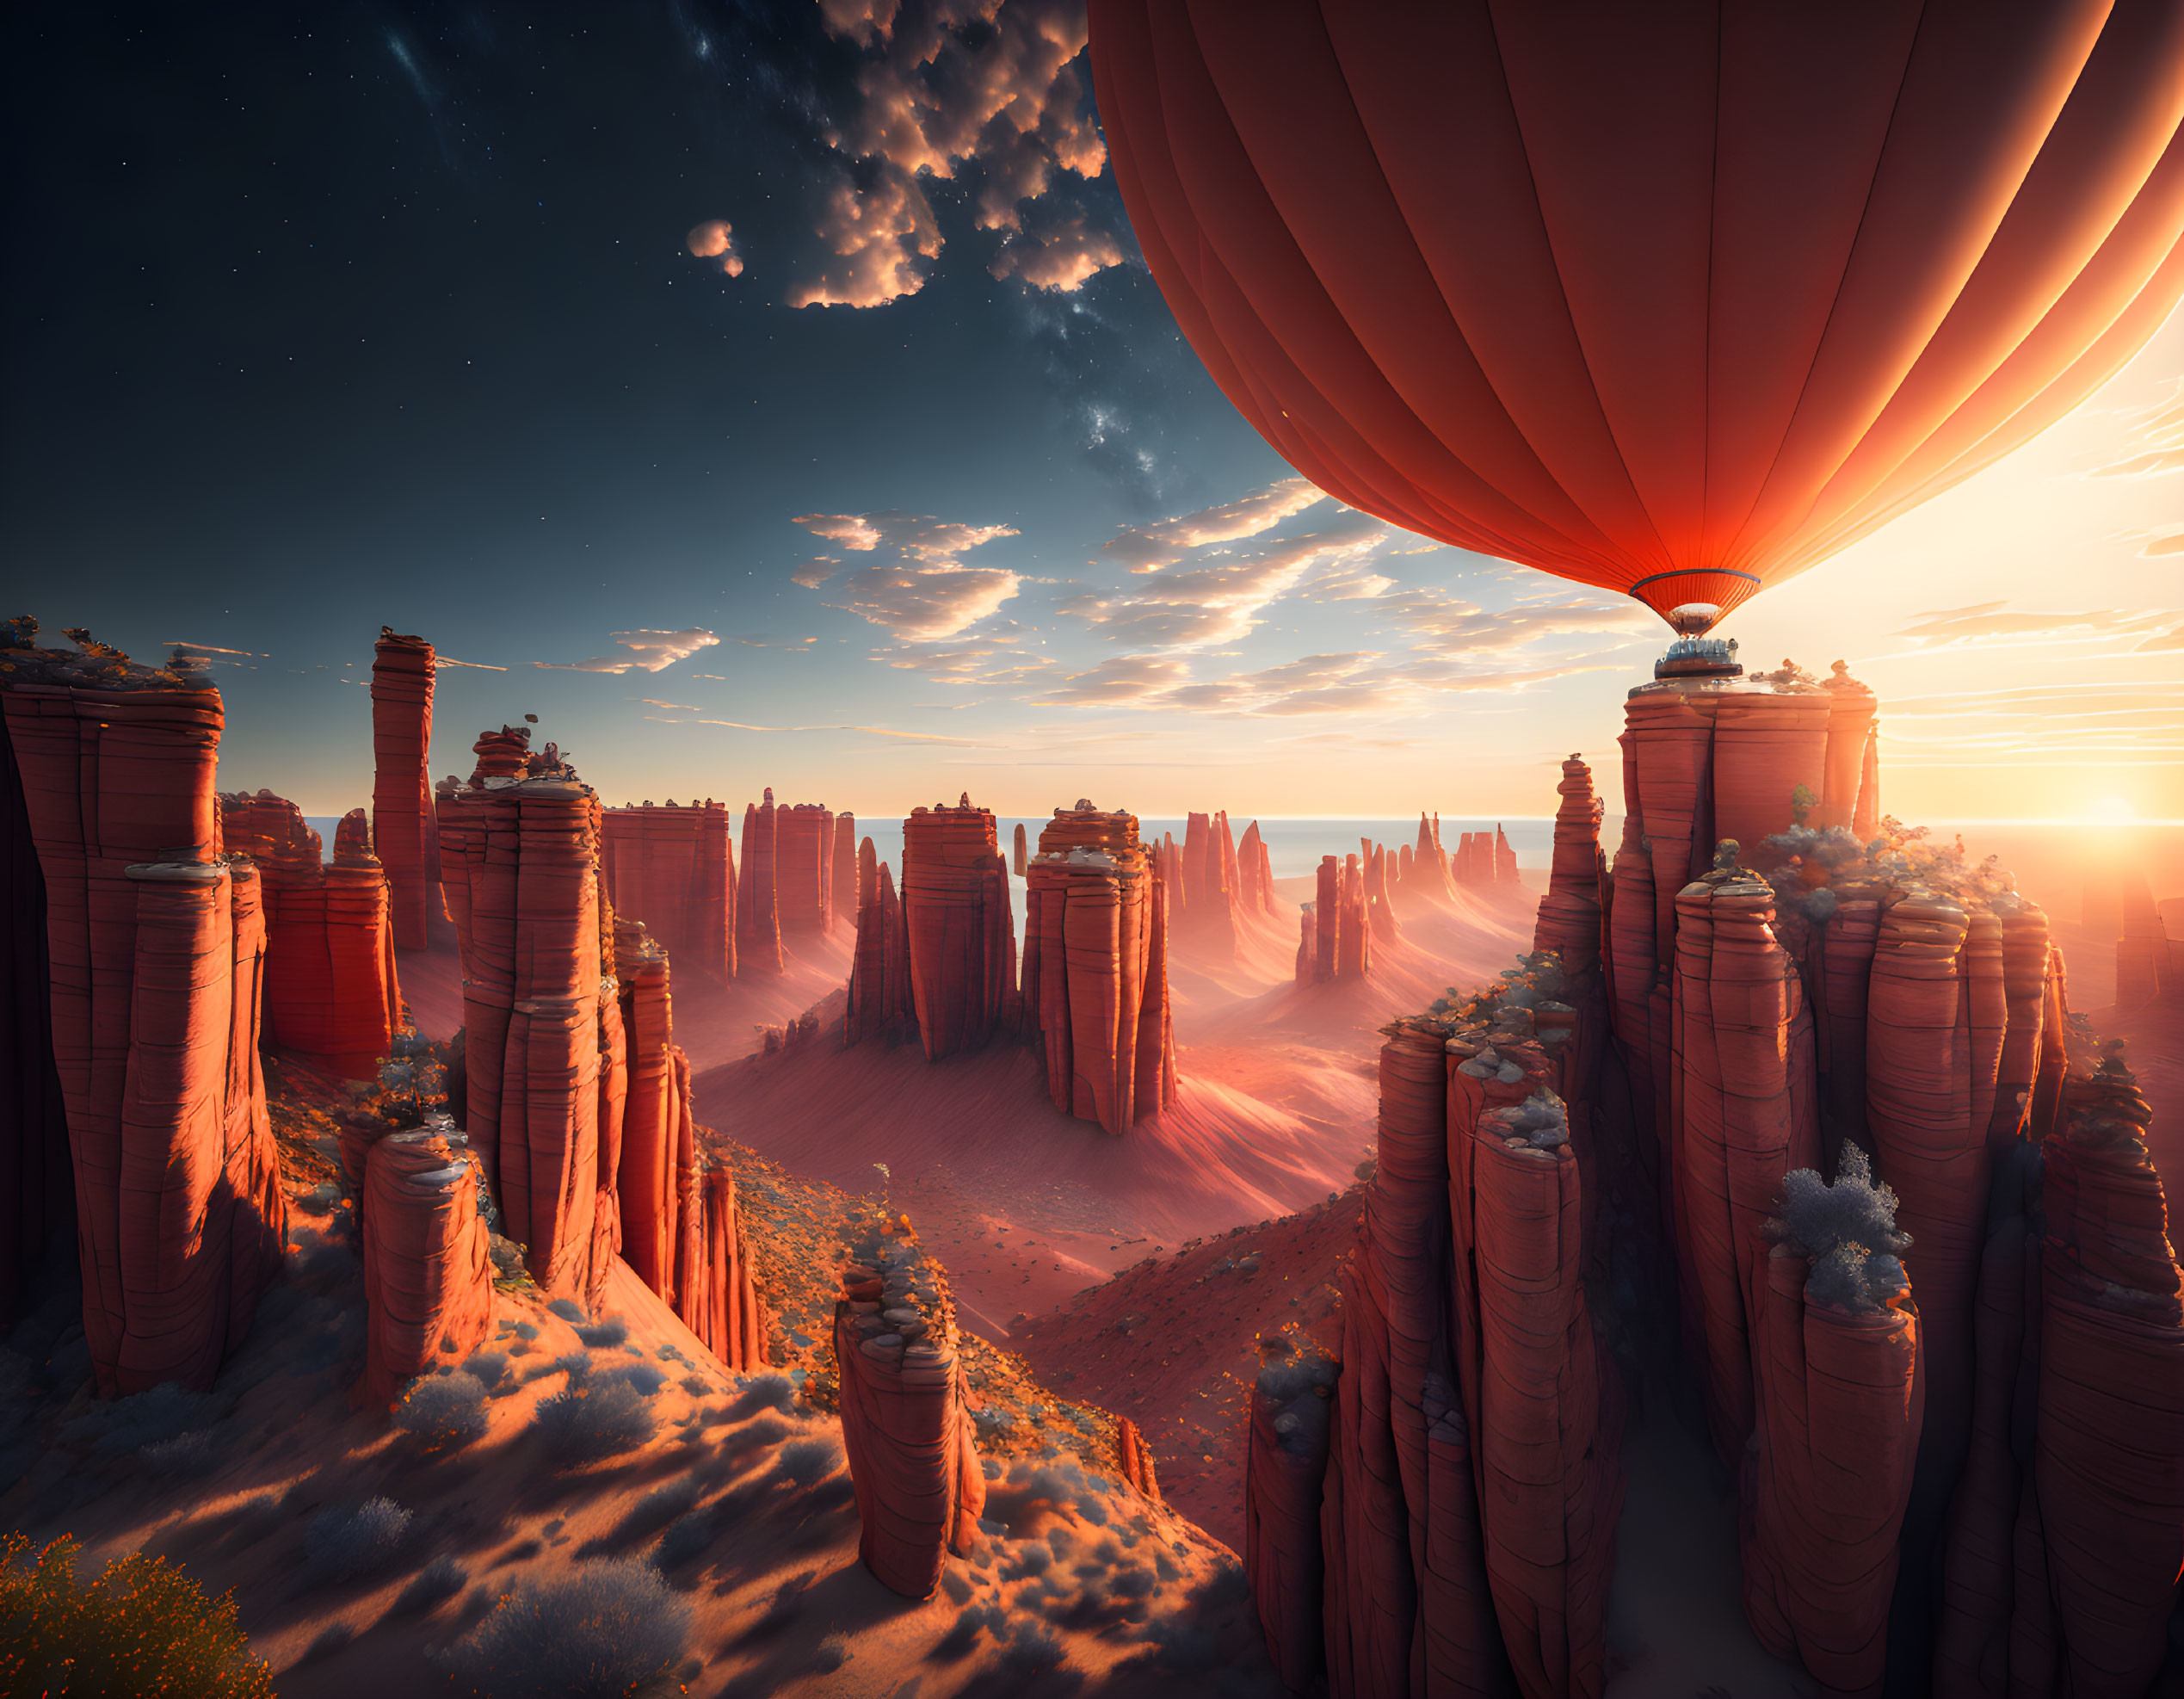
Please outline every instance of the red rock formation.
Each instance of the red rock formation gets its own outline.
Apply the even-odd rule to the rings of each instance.
[[[405,1382],[439,1366],[458,1363],[484,1343],[492,1328],[493,1294],[488,1229],[479,1209],[479,1173],[475,1159],[444,1119],[422,1128],[387,1134],[370,1144],[358,1201],[367,1306],[367,1345],[362,1399],[382,1410],[398,1399]]]
[[[1153,856],[1156,869],[1167,893],[1170,924],[1175,940],[1200,957],[1228,961],[1234,959],[1238,937],[1240,913],[1251,912],[1243,901],[1236,847],[1225,812],[1188,814],[1185,843],[1178,852],[1169,838]]]
[[[2068,1127],[2046,1139],[2037,1431],[2031,1477],[2049,1598],[2020,1601],[2010,1671],[2014,1691],[2050,1691],[2117,1698],[2149,1692],[2164,1657],[2179,1570],[2184,1567],[2184,1307],[2180,1307],[2180,1270],[2163,1231],[2166,1202],[2144,1140],[2151,1113],[2117,1045],[2087,1079],[2072,1081]]]
[[[1878,726],[1868,730],[1862,759],[1860,785],[1851,828],[1854,837],[1867,842],[1879,829],[1882,816],[1879,802],[1880,779],[1878,751]]]
[[[1138,835],[1137,819],[1125,812],[1105,813],[1082,800],[1074,811],[1057,810],[1027,869],[1026,942],[1021,996],[1023,1028],[1041,1047],[1051,1097],[1057,1107],[1119,1134],[1172,1102],[1175,1089],[1173,1029],[1167,977],[1167,888]]]
[[[1603,896],[1606,872],[1598,837],[1604,809],[1594,789],[1590,769],[1576,753],[1564,762],[1548,890],[1540,899],[1535,923],[1534,950],[1555,950],[1570,973],[1590,973],[1600,964]]]
[[[1339,979],[1361,978],[1371,970],[1371,934],[1367,911],[1367,899],[1359,856],[1345,856],[1341,878],[1336,976]]]
[[[1412,877],[1420,890],[1429,896],[1445,899],[1453,894],[1450,875],[1450,858],[1441,847],[1437,815],[1429,824],[1427,815],[1422,812],[1412,867]]]
[[[1262,1345],[1262,1362],[1251,1400],[1244,1491],[1244,1565],[1276,1674],[1289,1692],[1309,1693],[1318,1684],[1327,1664],[1323,1611],[1325,1559],[1320,1521],[1334,1414],[1334,1393],[1340,1367],[1305,1335],[1272,1338]]]
[[[295,804],[264,791],[222,794],[223,836],[229,855],[247,856],[259,866],[268,942],[263,993],[265,1040],[309,1055],[344,1078],[370,1079],[406,1022],[396,973],[391,894],[380,865],[369,849],[362,810],[353,811],[341,822],[334,864],[321,864],[319,835],[307,826]]]
[[[877,862],[873,840],[866,838],[860,850],[855,888],[858,893],[856,942],[845,1008],[845,1041],[853,1044],[873,1039],[893,1044],[916,1031],[916,1016],[910,992],[909,942],[891,874],[886,864]]]
[[[977,1455],[952,1301],[944,1273],[913,1239],[878,1233],[852,1250],[855,1259],[842,1270],[843,1295],[836,1304],[834,1332],[843,1440],[861,1523],[860,1556],[872,1573],[891,1590],[915,1599],[929,1598],[938,1588],[949,1550],[966,1556],[977,1548],[985,1484]]]
[[[620,1024],[625,1036],[627,1069],[616,1182],[622,1257],[646,1285],[661,1296],[672,1297],[679,1239],[678,1149],[688,1105],[676,1093],[676,1057],[681,1053],[674,1042],[669,956],[639,924],[617,919],[614,933],[616,976],[620,982]]]
[[[1255,819],[1246,829],[1237,851],[1239,905],[1246,914],[1274,914],[1274,899],[1269,859],[1258,824]]]
[[[1330,855],[1323,857],[1317,873],[1316,899],[1311,910],[1314,924],[1314,982],[1332,982],[1340,973],[1340,932],[1342,907],[1342,874],[1338,858]]]
[[[1804,672],[1786,661],[1781,672],[1718,690],[1712,741],[1713,839],[1737,841],[1745,864],[1765,870],[1772,865],[1765,850],[1765,838],[1802,823],[1823,798],[1834,694],[1817,689]]]
[[[1006,865],[998,853],[996,820],[991,812],[972,806],[966,794],[958,806],[916,809],[904,823],[901,904],[908,944],[909,985],[916,1020],[929,1060],[935,1060],[986,1043],[1012,1011],[1008,998],[1015,979],[1015,942]]]
[[[223,717],[219,695],[186,662],[155,672],[77,633],[80,653],[36,649],[28,621],[14,623],[1,695],[15,774],[44,893],[52,1055],[67,1123],[87,1341],[98,1392],[108,1397],[173,1381],[201,1391],[247,1329],[259,1294],[277,1270],[286,1215],[257,1054],[264,930],[256,869],[224,867],[213,771]],[[0,1200],[0,1213],[32,1226],[45,1214],[41,1199],[16,1192]],[[28,1177],[50,1149],[24,1150],[39,1128],[15,1124],[15,1173]],[[10,960],[35,946],[11,930]],[[16,916],[36,905],[9,893]]]
[[[736,867],[726,809],[711,800],[679,806],[671,798],[663,808],[651,804],[603,811],[600,868],[604,893],[618,912],[642,920],[651,936],[670,952],[686,973],[700,973],[723,982],[734,976],[737,964]]]
[[[1898,1570],[1897,1537],[1909,1495],[1923,1409],[1917,1312],[1909,1305],[1890,1193],[1872,1185],[1862,1152],[1846,1145],[1842,1177],[1831,1189],[1811,1169],[1786,1176],[1784,1218],[1769,1225],[1779,1241],[1766,1261],[1752,1333],[1756,1377],[1756,1448],[1745,1456],[1745,1611],[1761,1645],[1774,1656],[1798,1660],[1833,1693],[1879,1695],[1886,1662],[1890,1603]]]
[[[1025,826],[1020,822],[1014,829],[1013,846],[1011,865],[1014,874],[1020,878],[1025,876],[1027,862],[1027,849]]]
[[[776,865],[779,813],[768,787],[762,804],[745,807],[736,913],[739,972],[780,973],[784,971]]]
[[[780,929],[784,938],[809,936],[825,930],[829,911],[828,893],[834,817],[823,805],[780,806],[775,809],[775,874]]]
[[[441,913],[437,894],[438,865],[429,752],[435,657],[432,645],[419,637],[398,635],[385,626],[375,648],[371,687],[375,774],[372,809],[372,842],[391,888],[396,942],[401,949],[423,951],[428,946],[428,925]]]
[[[1521,885],[1521,877],[1514,850],[1508,843],[1501,826],[1497,824],[1494,835],[1492,849],[1493,883],[1507,887]]]
[[[501,1209],[507,1236],[524,1245],[533,1279],[552,1294],[590,1294],[602,1281],[599,1213],[610,1189],[599,1183],[601,1004],[614,994],[602,977],[602,914],[597,874],[600,812],[595,794],[573,778],[509,778],[441,798],[441,874],[457,923],[465,974],[466,1130]]]
[[[859,842],[854,815],[846,812],[836,814],[828,881],[828,930],[854,930],[857,917],[858,887],[857,850]]]
[[[1367,921],[1373,936],[1386,946],[1400,941],[1401,929],[1393,907],[1387,854],[1384,845],[1372,845],[1365,866],[1364,883]]]
[[[713,1167],[701,1177],[702,1239],[706,1261],[702,1289],[692,1306],[698,1319],[689,1322],[702,1343],[729,1368],[739,1373],[755,1373],[768,1362],[768,1323],[760,1302],[752,1272],[750,1246],[738,1208],[732,1176],[723,1167]]]
[[[1836,827],[1852,828],[1857,816],[1868,751],[1872,747],[1878,701],[1872,689],[1849,677],[1846,662],[1833,662],[1830,677],[1821,683],[1829,695],[1829,715],[1823,763],[1823,782],[1809,823],[1823,830]]]
[[[1126,1417],[1118,1418],[1116,1447],[1124,1480],[1149,1501],[1157,1504],[1161,1501],[1154,1459],[1136,1424]]]

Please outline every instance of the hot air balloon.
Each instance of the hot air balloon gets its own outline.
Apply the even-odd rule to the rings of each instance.
[[[1181,328],[1232,402],[1290,464],[1336,498],[1422,534],[1639,599],[1688,633],[1995,460],[2073,408],[2144,345],[2184,292],[2184,0],[1851,0],[1824,5],[1508,0],[1089,0],[1094,85],[1117,179],[1145,257]]]

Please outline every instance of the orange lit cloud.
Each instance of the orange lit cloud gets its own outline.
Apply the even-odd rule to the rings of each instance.
[[[573,663],[533,662],[533,666],[557,670],[568,670],[620,675],[636,670],[655,673],[704,648],[717,646],[720,640],[713,632],[696,627],[674,632],[645,630],[611,633],[612,639],[631,652],[628,655],[598,657]]]
[[[731,226],[725,220],[714,219],[701,223],[692,229],[686,237],[686,247],[694,256],[703,258],[719,258],[724,273],[732,277],[740,275],[743,269],[743,262],[733,237]]]
[[[965,525],[890,509],[867,514],[812,514],[799,516],[794,522],[852,553],[893,552],[895,559],[859,567],[832,584],[832,606],[851,612],[911,643],[952,638],[994,613],[1017,594],[1022,577],[1011,570],[963,565],[960,553],[998,539],[1019,534],[1013,527]],[[795,576],[801,584],[820,563],[814,561]]]
[[[1124,528],[1101,551],[1128,566],[1132,573],[1152,573],[1176,562],[1193,548],[1256,536],[1297,513],[1328,497],[1303,477],[1280,480],[1237,501],[1142,527]]]
[[[917,292],[943,244],[927,184],[962,180],[977,183],[975,221],[983,229],[1012,232],[993,264],[993,275],[1066,291],[1126,256],[1118,232],[1099,228],[1080,207],[1048,215],[1027,234],[1027,208],[1037,208],[1062,176],[1092,177],[1105,170],[1106,155],[1076,63],[1087,39],[1083,0],[822,0],[822,20],[830,34],[864,50],[851,102],[824,136],[844,168],[820,208],[816,231],[834,259],[790,289],[789,305],[873,307]]]

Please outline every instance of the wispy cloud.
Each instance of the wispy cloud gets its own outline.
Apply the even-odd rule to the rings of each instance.
[[[1280,481],[1237,500],[1145,526],[1125,528],[1102,547],[1101,553],[1137,573],[1152,573],[1177,562],[1194,548],[1257,536],[1303,510],[1329,498],[1303,477]]]
[[[751,732],[774,734],[805,734],[830,732],[849,732],[918,742],[947,744],[972,748],[995,746],[977,740],[902,731],[880,726],[846,724],[805,726],[769,726],[709,718],[674,719],[650,715],[644,717],[651,723],[707,726]]]
[[[1930,646],[1955,646],[1998,639],[2051,641],[2119,637],[2144,633],[2184,619],[2184,612],[2132,612],[2113,609],[2064,611],[2015,609],[2003,600],[1922,613],[1893,635]]]
[[[695,627],[673,632],[649,630],[610,633],[611,639],[630,652],[627,655],[596,657],[572,663],[533,662],[533,666],[558,670],[573,670],[618,675],[637,670],[656,673],[702,649],[717,646],[720,640],[713,632]]]
[[[830,605],[849,611],[911,643],[953,638],[996,611],[1017,594],[1022,578],[1012,570],[963,565],[961,554],[993,541],[1019,534],[1013,526],[959,524],[896,509],[866,513],[806,514],[793,522],[850,553],[889,553],[893,559],[858,567],[831,584]]]

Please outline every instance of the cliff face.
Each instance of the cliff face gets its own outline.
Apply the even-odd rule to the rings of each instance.
[[[1021,998],[1023,1029],[1042,1050],[1050,1093],[1057,1107],[1119,1135],[1172,1101],[1175,1087],[1173,1030],[1167,978],[1168,892],[1131,814],[1103,812],[1083,800],[1074,810],[1058,810],[1042,832],[1027,876],[1027,923]]]
[[[257,1053],[266,930],[256,868],[224,861],[214,771],[224,716],[219,695],[194,667],[145,668],[78,633],[79,652],[34,648],[34,622],[11,624],[0,694],[20,813],[13,813],[15,870],[28,873],[22,834],[34,846],[37,892],[10,891],[15,919],[44,907],[48,1075],[39,1064],[35,1017],[10,1037],[26,1082],[0,1105],[8,1120],[0,1216],[10,1221],[18,1255],[52,1226],[58,1202],[50,1082],[59,1082],[83,1293],[83,1327],[99,1393],[110,1397],[171,1381],[203,1391],[249,1326],[258,1297],[278,1270],[286,1214]],[[9,930],[9,979],[19,1004],[31,998],[39,944],[17,924]]]
[[[263,996],[265,1038],[302,1053],[342,1078],[370,1080],[405,1023],[397,973],[393,897],[381,864],[370,849],[361,809],[344,817],[332,864],[321,862],[321,837],[305,824],[296,805],[262,790],[220,795],[224,837],[230,856],[246,856],[259,866],[267,936]]]
[[[743,819],[740,868],[734,916],[739,971],[778,973],[783,971],[777,876],[778,821],[780,813],[768,787],[760,805],[747,805]]]
[[[554,748],[530,756],[527,735],[505,729],[479,740],[502,771],[440,793],[443,879],[464,959],[466,1016],[466,1130],[510,1237],[524,1245],[529,1271],[543,1290],[579,1296],[594,1307],[619,1254],[731,1368],[750,1368],[764,1360],[767,1325],[758,1306],[732,1183],[707,1158],[691,1097],[689,1062],[673,1036],[669,956],[639,917],[617,915],[601,896],[603,811]],[[701,848],[713,823],[725,850],[725,814],[714,808],[683,812],[699,830],[661,834]],[[670,858],[668,900],[690,888]],[[623,840],[631,866],[647,834],[642,826]],[[725,856],[713,862],[725,884]]]
[[[997,850],[997,827],[991,812],[972,806],[966,794],[957,806],[916,809],[904,823],[903,872],[900,896],[911,1004],[929,1060],[935,1060],[987,1043],[1013,1015],[1015,944],[1006,866]]]
[[[372,812],[372,845],[387,876],[396,942],[402,950],[426,949],[429,924],[441,917],[434,791],[429,771],[432,707],[436,660],[433,646],[420,637],[400,635],[384,627],[375,651],[370,689],[375,769]]]
[[[685,969],[721,982],[734,978],[737,967],[737,901],[736,862],[726,807],[712,800],[678,805],[670,798],[663,807],[651,804],[603,811],[600,868],[604,892],[616,910],[643,917],[649,932]]]
[[[1293,1334],[1269,1353],[1255,1405],[1247,1484],[1247,1557],[1274,1658],[1293,1690],[1599,1692],[1601,1615],[1615,1514],[1618,1376],[1601,1375],[1582,1289],[1611,1270],[1670,1270],[1644,1313],[1672,1315],[1722,1459],[1738,1480],[1744,1609],[1761,1645],[1842,1694],[2144,1694],[2162,1664],[2184,1538],[2184,1290],[2144,1134],[2151,1115],[2119,1048],[2099,1063],[2073,1024],[2045,918],[2000,871],[1885,820],[1866,838],[1810,819],[1878,812],[1872,698],[1842,673],[1827,687],[1790,667],[1756,681],[1666,683],[1632,692],[1623,744],[1627,825],[1612,875],[1603,867],[1590,769],[1565,763],[1553,867],[1532,955],[1496,988],[1392,1024],[1383,1052],[1379,1155],[1346,1287],[1339,1350],[1320,1356]],[[1602,1093],[1608,1054],[1632,1090]],[[1309,921],[1299,971],[1323,941]]]
[[[459,1362],[483,1344],[493,1327],[493,1293],[488,1229],[479,1209],[481,1173],[466,1139],[445,1117],[435,1117],[424,1127],[386,1134],[369,1143],[356,1189],[367,1303],[367,1353],[361,1400],[380,1410],[394,1403],[409,1381],[444,1362]]]

